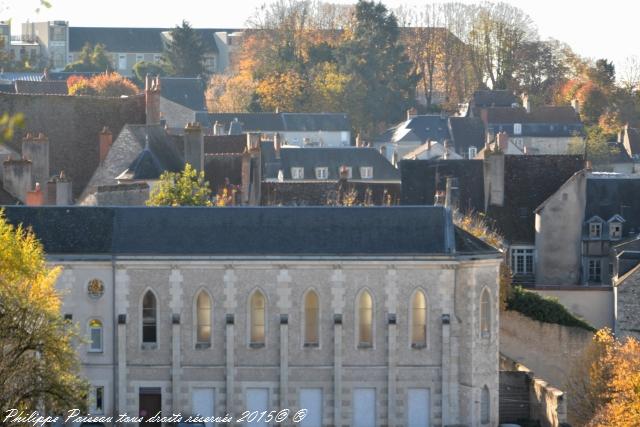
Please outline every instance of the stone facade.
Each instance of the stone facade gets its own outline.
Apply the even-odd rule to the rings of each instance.
[[[409,389],[428,389],[430,425],[498,425],[498,295],[497,274],[499,260],[441,259],[346,260],[336,259],[281,260],[187,259],[155,260],[118,256],[112,261],[51,259],[65,268],[57,284],[66,293],[63,309],[79,326],[82,334],[89,334],[89,322],[95,318],[104,324],[102,352],[91,352],[85,343],[78,350],[91,385],[104,387],[103,411],[138,414],[141,388],[160,388],[163,413],[192,413],[192,395],[195,388],[213,388],[215,415],[240,414],[247,408],[246,393],[248,388],[268,389],[270,409],[300,409],[299,395],[302,388],[321,388],[323,425],[353,425],[353,393],[358,387],[374,388],[377,425],[407,425]],[[427,347],[411,348],[409,326],[411,296],[416,289],[424,290],[427,301]],[[196,348],[194,324],[196,295],[203,289],[211,296],[213,314],[211,347]],[[249,346],[249,297],[257,289],[266,296],[266,321],[265,346],[259,349]],[[373,295],[374,335],[372,348],[357,347],[357,297],[364,288]],[[310,288],[319,295],[320,342],[316,348],[303,346],[303,297]],[[141,300],[150,289],[156,296],[158,307],[157,345],[153,349],[142,346]],[[491,316],[489,337],[480,335],[480,295],[486,288],[490,294]],[[490,390],[489,421],[481,423],[481,389],[486,386]],[[88,295],[87,285],[94,278],[104,283],[104,294],[97,299]]]
[[[640,274],[638,274],[638,267],[635,267],[624,276],[617,280],[614,287],[615,327],[615,334],[619,337],[629,336],[640,340]]]

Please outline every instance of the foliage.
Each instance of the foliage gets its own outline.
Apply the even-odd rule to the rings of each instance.
[[[159,182],[153,189],[147,202],[147,206],[212,206],[211,195],[212,193],[209,184],[205,179],[203,171],[197,172],[191,165],[187,163],[183,171],[176,173],[167,171],[162,174]]]
[[[136,95],[140,90],[129,80],[117,73],[110,73],[108,74],[99,74],[89,78],[78,76],[70,76],[67,81],[68,90],[70,95],[89,95],[110,97],[131,96]]]
[[[62,317],[60,311],[60,297],[55,288],[55,281],[59,273],[59,268],[48,268],[42,246],[31,231],[9,225],[0,211],[0,307],[0,342],[2,346],[2,356],[0,360],[0,414],[12,408],[31,411],[43,406],[50,413],[57,413],[73,408],[84,408],[88,388],[86,382],[79,377],[79,361],[72,344],[77,337],[73,329]]]
[[[560,303],[554,298],[542,296],[534,292],[528,291],[519,286],[514,286],[510,295],[507,301],[507,309],[517,311],[535,320],[542,322],[582,328],[593,332],[595,329],[583,320],[575,316],[571,313]]]
[[[595,165],[610,164],[611,158],[619,154],[619,149],[615,146],[609,145],[607,136],[600,126],[591,126],[586,128],[586,135],[584,139],[580,136],[574,136],[570,141],[568,149],[569,154],[573,154],[584,155],[586,159],[591,161]]]
[[[24,116],[21,112],[14,115],[4,112],[0,118],[0,142],[5,141],[9,141],[13,139],[15,128],[24,128]]]
[[[183,20],[181,26],[176,26],[170,33],[170,40],[166,43],[162,58],[164,67],[171,75],[183,77],[203,77],[207,75],[204,63],[206,50],[200,36],[191,26],[187,21]]]
[[[168,72],[160,65],[156,64],[152,62],[144,61],[137,61],[133,67],[133,71],[135,75],[138,82],[144,82],[147,75],[158,76],[165,76]]]
[[[101,44],[97,44],[93,47],[88,43],[83,46],[83,47],[77,61],[67,64],[64,69],[65,72],[105,72],[113,70],[110,58],[105,50],[105,46]]]

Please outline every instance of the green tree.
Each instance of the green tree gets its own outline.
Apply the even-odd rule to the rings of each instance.
[[[353,27],[349,32],[349,36],[340,49],[341,72],[351,77],[346,92],[347,105],[355,128],[370,136],[390,123],[401,119],[414,98],[417,77],[410,74],[411,64],[404,52],[404,47],[399,41],[399,30],[396,16],[381,3],[359,0],[356,6]]]
[[[588,76],[594,83],[602,88],[608,89],[613,87],[615,83],[615,67],[613,63],[604,58],[596,60],[595,66],[588,70]]]
[[[161,76],[165,76],[167,73],[165,69],[161,66],[152,62],[140,61],[135,63],[133,67],[133,71],[139,83],[144,83],[146,75]]]
[[[146,202],[147,206],[212,206],[212,192],[208,181],[205,181],[204,172],[197,172],[191,165],[187,163],[184,170],[178,173],[170,172],[165,172],[160,176],[160,181],[150,194],[150,198]]]
[[[101,72],[114,70],[110,58],[105,50],[105,46],[101,44],[97,44],[93,47],[87,42],[83,47],[77,61],[67,64],[64,69],[65,72]]]
[[[177,26],[171,30],[169,40],[166,44],[162,59],[167,70],[173,75],[184,77],[191,77],[206,76],[206,72],[204,64],[205,47],[200,37],[187,21],[183,20],[181,26]]]
[[[0,383],[0,412],[4,417],[9,409],[14,409],[30,411],[35,410],[42,405],[48,413],[58,413],[74,408],[85,408],[88,385],[79,375],[79,361],[72,343],[77,337],[73,329],[62,317],[60,311],[60,297],[55,288],[55,282],[60,269],[47,267],[42,246],[32,232],[8,224],[3,213],[0,212],[0,306]]]
[[[569,154],[573,154],[584,155],[586,160],[590,160],[595,165],[601,165],[610,163],[611,157],[619,154],[619,148],[612,146],[607,142],[607,136],[599,126],[591,126],[586,128],[586,135],[584,139],[580,136],[574,136],[570,142],[568,148]]]

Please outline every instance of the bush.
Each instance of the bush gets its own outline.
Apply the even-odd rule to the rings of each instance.
[[[130,81],[119,74],[115,73],[99,74],[88,79],[80,76],[71,76],[67,79],[67,83],[70,95],[92,95],[109,97],[132,96],[139,92],[139,89]]]
[[[528,317],[541,322],[558,324],[566,326],[582,328],[595,333],[595,328],[594,328],[583,320],[575,316],[571,313],[560,303],[554,298],[548,297],[544,297],[534,292],[528,291],[519,286],[514,286],[507,302],[507,309],[519,312]]]

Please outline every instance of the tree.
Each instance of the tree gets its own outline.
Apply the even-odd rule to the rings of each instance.
[[[615,68],[612,62],[608,61],[605,59],[598,59],[593,67],[588,70],[588,76],[595,84],[604,89],[611,89],[615,83]]]
[[[351,78],[345,94],[346,104],[354,127],[361,130],[365,135],[370,136],[383,129],[391,122],[395,122],[401,119],[414,100],[416,77],[411,73],[411,64],[404,52],[404,48],[399,39],[399,30],[396,17],[381,3],[359,0],[356,6],[353,24],[348,33],[348,37],[339,49],[340,71]]]
[[[165,76],[168,72],[161,66],[152,62],[142,61],[137,61],[133,67],[133,71],[135,75],[137,80],[142,83],[144,82],[147,75],[160,76]]]
[[[197,172],[191,165],[187,163],[183,171],[176,173],[167,171],[162,174],[159,182],[152,191],[149,198],[146,202],[147,206],[212,206],[212,192],[208,183],[205,179],[203,171]]]
[[[138,93],[139,89],[130,81],[117,73],[111,73],[107,74],[99,74],[90,78],[86,78],[81,76],[72,76],[67,79],[67,84],[70,95],[89,95],[111,97],[132,96]]]
[[[64,69],[65,72],[107,72],[113,70],[113,67],[110,59],[105,49],[105,46],[101,44],[97,44],[93,47],[87,42],[83,47],[77,61],[67,64]]]
[[[171,75],[186,77],[203,77],[207,75],[204,63],[206,50],[200,36],[191,26],[187,21],[183,20],[181,26],[177,26],[171,30],[168,41],[165,45],[164,51],[162,59],[164,65]]]
[[[48,413],[58,413],[74,408],[85,408],[88,385],[79,375],[79,361],[72,344],[77,337],[74,329],[62,317],[60,310],[60,297],[55,288],[55,281],[61,269],[47,267],[42,246],[32,232],[8,224],[2,212],[0,212],[0,307],[0,348],[2,352],[0,359],[0,412],[5,416],[8,410],[14,409],[31,411],[43,406]]]
[[[611,158],[619,153],[617,147],[613,147],[608,144],[606,135],[599,126],[591,126],[586,128],[586,135],[584,139],[580,136],[574,136],[569,144],[568,150],[570,154],[584,155],[586,160],[590,160],[595,165],[601,165],[610,163]]]

